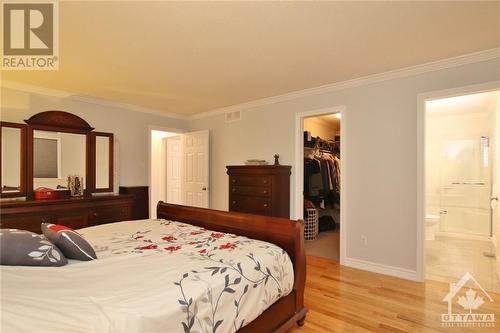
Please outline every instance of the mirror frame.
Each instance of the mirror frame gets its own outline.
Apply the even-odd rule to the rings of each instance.
[[[20,157],[20,184],[18,192],[2,193],[1,188],[1,175],[2,163],[0,163],[0,198],[5,198],[22,197],[27,195],[27,170],[26,166],[27,156],[27,125],[9,122],[0,121],[0,143],[2,139],[2,127],[19,128],[20,130],[20,142],[21,146]],[[0,145],[0,157],[1,155],[1,143]]]
[[[85,120],[73,114],[61,111],[46,111],[34,115],[25,121],[28,125],[27,136],[27,141],[26,186],[27,190],[26,195],[28,199],[33,199],[34,194],[33,183],[34,160],[33,157],[33,146],[34,130],[40,130],[78,134],[82,134],[86,136],[86,164],[84,196],[89,196],[93,187],[91,180],[92,176],[92,167],[91,137],[90,133],[94,128],[89,125]]]
[[[114,137],[113,133],[95,132],[90,133],[91,141],[91,149],[93,153],[91,175],[92,175],[90,184],[92,185],[91,192],[95,193],[110,192],[114,192],[114,181],[113,177],[114,173]],[[108,174],[109,186],[106,188],[96,188],[97,168],[96,162],[97,158],[97,148],[96,150],[97,142],[97,137],[109,137],[109,146],[108,151],[109,155],[108,160],[109,161]]]

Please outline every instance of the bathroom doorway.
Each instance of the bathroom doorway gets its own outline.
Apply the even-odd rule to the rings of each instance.
[[[424,232],[423,239],[425,250],[425,279],[456,283],[466,272],[471,273],[486,291],[500,292],[500,265],[497,259],[499,227],[498,198],[500,186],[500,140],[500,89],[448,97],[425,100],[425,136],[424,140],[425,196]]]

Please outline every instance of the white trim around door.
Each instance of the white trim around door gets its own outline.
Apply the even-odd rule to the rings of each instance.
[[[417,251],[416,255],[417,259],[417,281],[425,281],[425,214],[426,216],[425,185],[426,176],[425,169],[425,138],[426,102],[432,100],[484,92],[492,91],[500,89],[500,81],[496,81],[487,83],[430,92],[417,95],[417,173],[416,177],[417,183],[417,227],[416,231],[417,239]]]
[[[313,110],[297,113],[295,119],[295,162],[294,166],[295,174],[295,206],[292,214],[295,219],[303,219],[303,179],[304,175],[303,164],[304,148],[303,135],[304,129],[303,122],[304,118],[319,116],[328,114],[341,113],[341,172],[340,215],[340,264],[343,265],[346,257],[346,202],[347,194],[346,171],[346,155],[346,130],[347,118],[345,106],[335,106],[333,107]]]

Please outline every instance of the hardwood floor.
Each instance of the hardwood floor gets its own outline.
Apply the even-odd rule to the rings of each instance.
[[[344,332],[493,332],[500,332],[500,294],[489,293],[495,302],[485,301],[476,312],[495,314],[496,328],[445,328],[441,326],[441,314],[447,312],[447,303],[442,301],[449,290],[449,285],[441,282],[429,281],[419,283],[340,266],[337,262],[319,257],[307,256],[307,277],[305,295],[305,302],[309,310],[304,327],[290,330],[289,333]],[[460,312],[461,306],[455,302],[453,306],[454,312]],[[478,290],[478,295],[484,295]]]

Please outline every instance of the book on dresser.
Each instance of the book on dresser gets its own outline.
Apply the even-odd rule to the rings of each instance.
[[[262,215],[289,218],[290,212],[290,184],[291,166],[279,165],[238,165],[234,166],[227,166],[227,173],[229,176],[229,211],[232,211]]]

